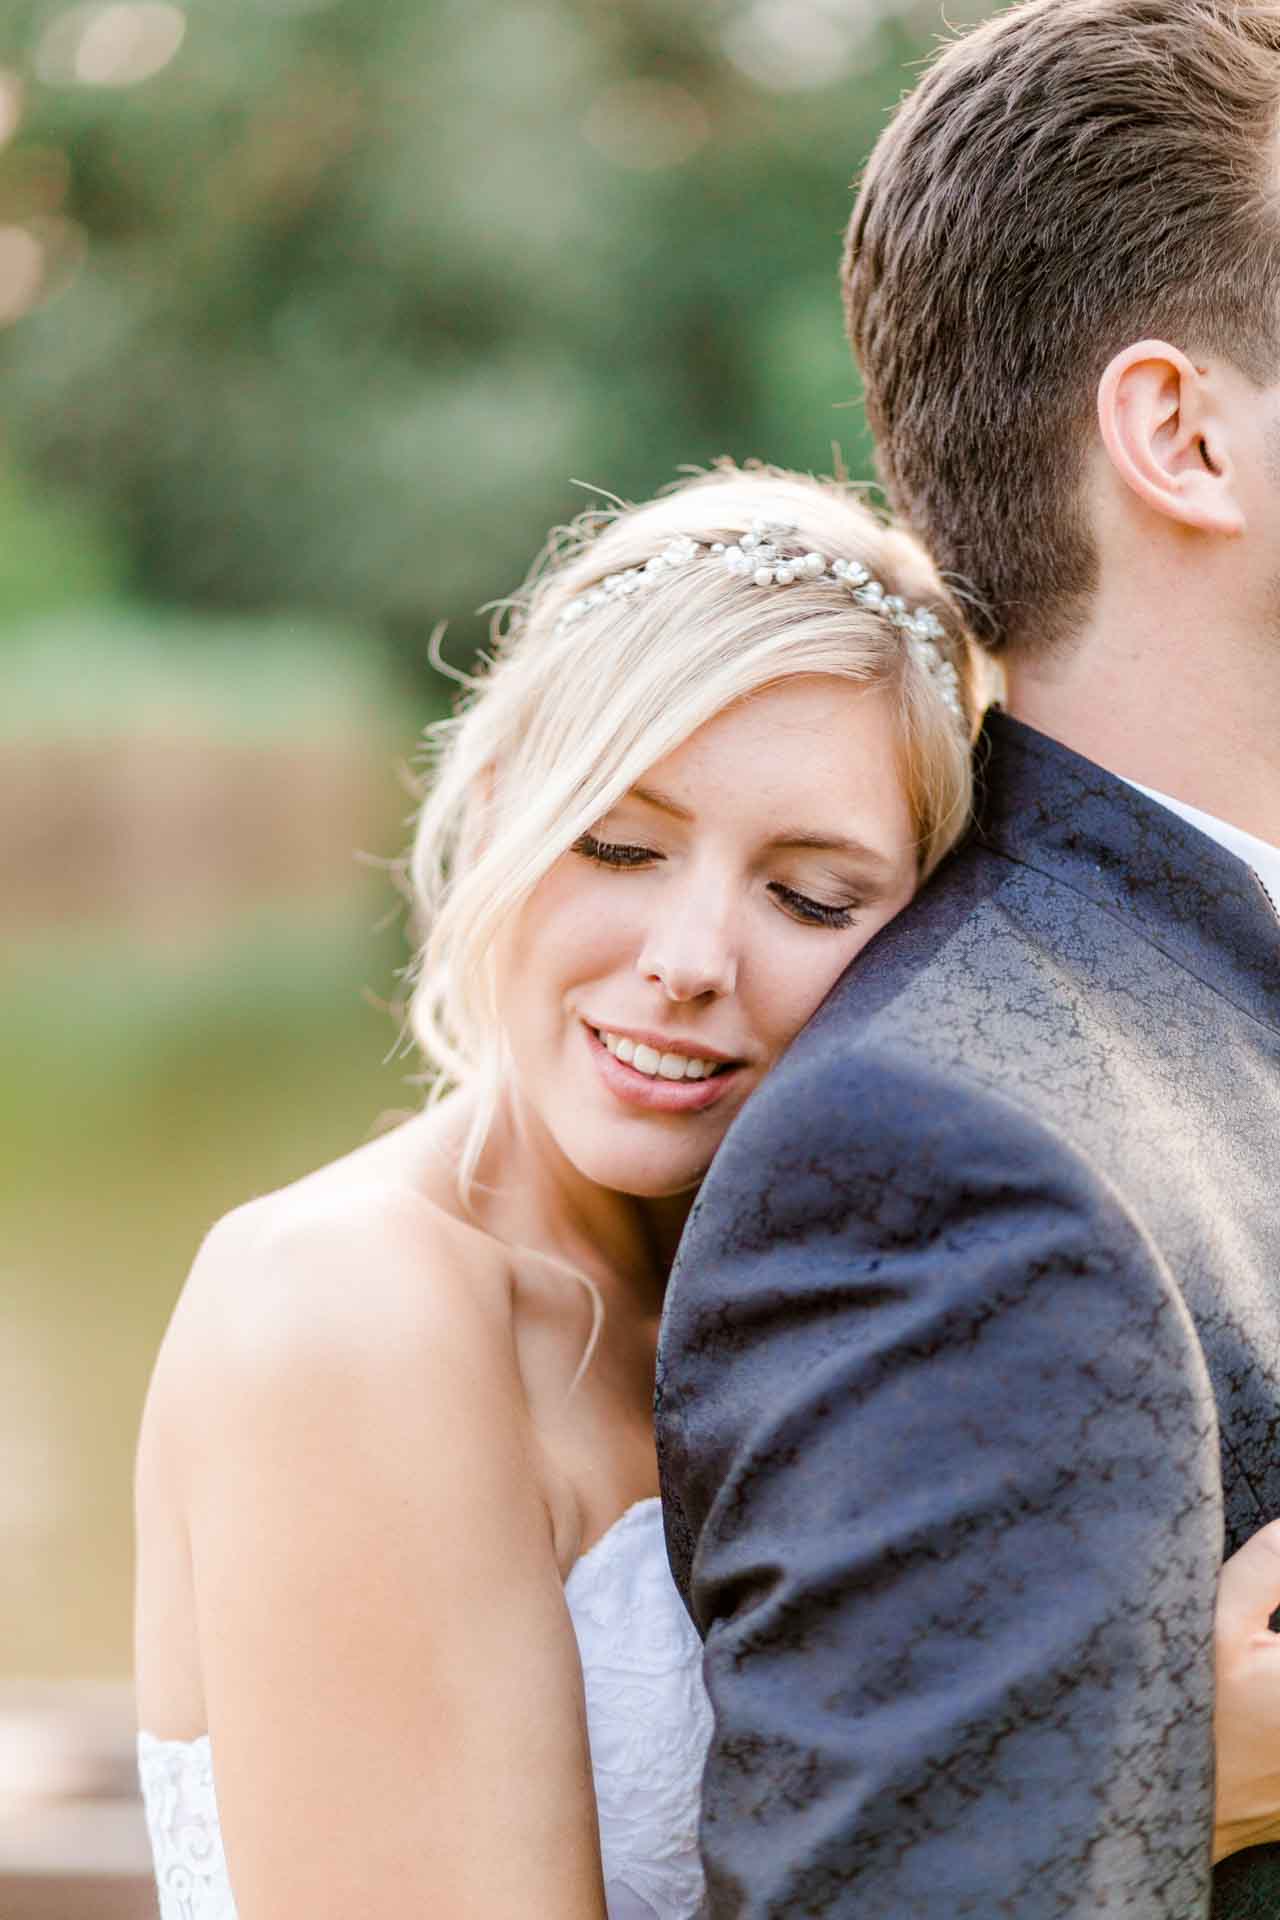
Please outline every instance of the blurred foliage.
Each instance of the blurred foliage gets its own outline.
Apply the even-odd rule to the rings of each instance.
[[[6,905],[28,898],[22,939],[0,938],[0,1202],[7,1381],[0,1412],[0,1559],[15,1576],[0,1603],[0,1675],[128,1670],[129,1466],[145,1375],[185,1267],[216,1214],[341,1152],[418,1098],[387,1011],[405,951],[388,876],[353,853],[398,854],[406,806],[390,767],[444,695],[425,667],[427,635],[445,617],[459,661],[483,638],[475,607],[512,591],[552,525],[590,503],[575,478],[636,499],[724,453],[829,471],[834,440],[854,474],[869,476],[870,456],[842,326],[835,272],[855,174],[916,61],[943,25],[939,0],[0,0],[0,770]],[[309,891],[264,864],[273,843],[314,864],[318,839],[329,879]],[[954,25],[990,10],[990,0],[945,0]]]
[[[688,464],[730,453],[826,470],[835,439],[855,473],[869,472],[869,454],[841,326],[835,272],[852,179],[915,59],[942,23],[937,0],[468,0],[189,0],[181,49],[163,71],[134,87],[61,83],[41,54],[68,9],[49,0],[7,0],[0,60],[25,83],[24,120],[0,158],[0,216],[45,234],[52,296],[8,330],[0,349],[11,443],[19,462],[107,530],[144,598],[228,609],[306,608],[381,635],[418,664],[434,621],[460,618],[457,651],[480,638],[473,608],[513,587],[552,523],[587,504],[575,477],[643,498]]]
[[[111,538],[105,518],[68,498],[51,497],[32,488],[17,471],[0,469],[0,645],[9,645],[15,622],[46,610],[114,597],[122,590],[128,561],[122,543]]]

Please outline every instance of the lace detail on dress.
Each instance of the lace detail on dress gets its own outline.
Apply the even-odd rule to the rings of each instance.
[[[218,1820],[209,1736],[188,1742],[160,1740],[143,1731],[138,1740],[139,1771],[158,1887],[160,1920],[236,1920]]]
[[[571,1570],[564,1590],[580,1648],[600,1828],[609,1920],[695,1920],[702,1911],[703,1881],[697,1846],[699,1796],[712,1716],[701,1678],[701,1646],[668,1570],[659,1502],[653,1498],[631,1508]],[[143,1731],[138,1737],[139,1768],[159,1892],[160,1920],[237,1920],[220,1834],[209,1739],[164,1742]]]
[[[704,1884],[697,1843],[701,1779],[711,1728],[711,1710],[702,1681],[701,1644],[674,1585],[667,1562],[659,1501],[652,1499],[633,1506],[571,1571],[565,1586],[582,1662],[609,1920],[693,1920],[702,1910]]]

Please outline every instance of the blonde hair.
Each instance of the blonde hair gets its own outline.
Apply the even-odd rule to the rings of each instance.
[[[458,714],[428,732],[433,769],[410,860],[411,889],[422,941],[409,1008],[411,1031],[436,1076],[435,1091],[463,1083],[479,1094],[458,1177],[467,1193],[509,1068],[499,1002],[501,941],[541,878],[643,775],[726,707],[794,675],[835,676],[897,695],[904,783],[918,837],[920,876],[924,880],[961,836],[971,805],[970,747],[979,720],[978,668],[957,616],[919,545],[869,512],[847,485],[767,468],[721,466],[639,506],[589,514],[554,535],[523,590],[495,615],[492,660],[468,688]],[[560,623],[565,608],[608,575],[643,565],[677,536],[731,543],[758,518],[794,525],[798,543],[834,559],[861,562],[889,593],[936,612],[945,632],[938,646],[959,674],[966,719],[962,726],[894,623],[828,579],[765,589],[732,574],[707,550],[643,596],[615,597],[577,621]]]

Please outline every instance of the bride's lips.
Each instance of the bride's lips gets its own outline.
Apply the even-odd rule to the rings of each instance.
[[[606,1087],[624,1104],[647,1111],[676,1114],[699,1113],[715,1105],[740,1083],[743,1069],[735,1065],[702,1081],[670,1081],[644,1074],[619,1060],[605,1047],[596,1029],[584,1023],[583,1029],[594,1065]]]

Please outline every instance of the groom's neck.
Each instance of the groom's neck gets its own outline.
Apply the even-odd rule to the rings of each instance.
[[[1051,659],[1013,658],[1004,661],[1008,712],[1120,776],[1197,808],[1280,847],[1280,636],[1273,631],[1224,632],[1221,623],[1166,617],[1146,605],[1116,604],[1099,610],[1098,617],[1070,652]]]

